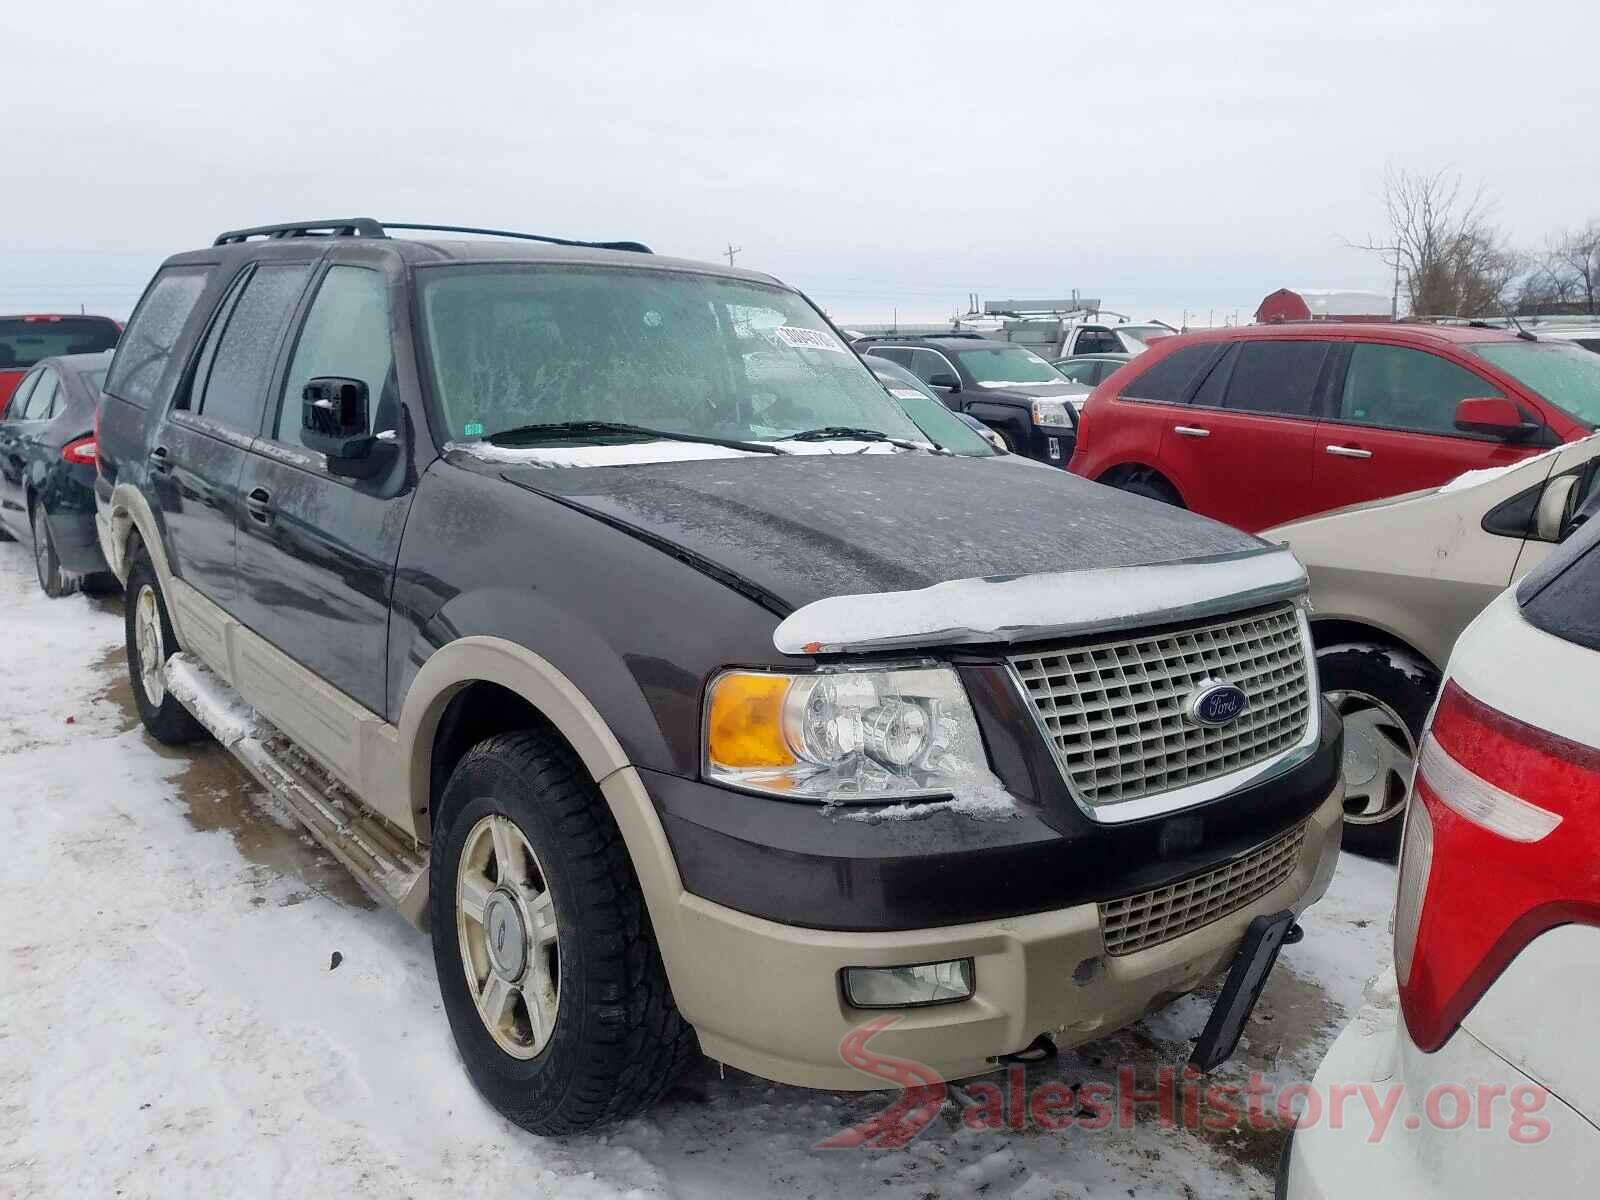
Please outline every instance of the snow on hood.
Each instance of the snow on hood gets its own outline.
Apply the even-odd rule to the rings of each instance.
[[[502,479],[657,544],[674,547],[763,591],[780,616],[815,600],[866,593],[913,591],[949,581],[1163,563],[1261,551],[1265,542],[1189,512],[1099,485],[1057,469],[1004,470],[987,459],[903,453],[806,457],[737,455],[715,461],[642,465],[622,470],[544,470],[529,466],[500,468]]]
[[[464,453],[484,462],[553,468],[578,468],[774,456],[714,444],[661,440],[641,442],[588,445],[548,445],[533,447],[503,447],[480,441],[446,444],[444,450]],[[794,455],[879,454],[904,452],[889,443],[846,440],[823,442],[798,442],[785,440],[767,443]]]
[[[1513,463],[1500,466],[1470,470],[1455,477],[1437,489],[1437,494],[1450,494],[1486,483],[1558,455],[1568,449],[1568,443],[1563,443],[1540,454],[1521,459]]]
[[[1072,635],[1125,626],[1132,619],[1147,624],[1251,607],[1273,598],[1302,594],[1308,585],[1306,573],[1292,552],[1276,548],[1242,556],[1028,575],[1019,578],[954,580],[915,591],[839,596],[813,602],[788,616],[773,633],[777,650],[793,655],[883,649],[903,646],[1002,641]]]

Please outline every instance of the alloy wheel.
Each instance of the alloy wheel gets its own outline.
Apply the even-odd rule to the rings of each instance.
[[[147,584],[141,588],[136,598],[135,625],[136,646],[138,651],[140,683],[147,701],[152,708],[159,708],[165,699],[164,667],[165,663],[164,642],[158,598],[153,587]]]
[[[1354,691],[1329,691],[1325,695],[1344,721],[1344,754],[1342,768],[1345,786],[1345,821],[1360,825],[1373,825],[1388,821],[1404,810],[1409,799],[1417,751],[1414,740],[1404,721],[1388,705],[1366,693]]]
[[[496,813],[478,820],[464,842],[457,877],[456,912],[462,964],[479,1017],[499,1048],[518,1060],[535,1058],[549,1042],[554,1030],[560,1000],[558,938],[553,898],[536,854],[515,821]]]

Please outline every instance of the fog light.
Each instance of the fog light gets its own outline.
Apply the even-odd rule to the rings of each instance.
[[[846,968],[842,973],[845,998],[853,1008],[893,1008],[950,1003],[972,998],[975,988],[975,968],[972,958],[908,966],[874,968],[858,967]]]

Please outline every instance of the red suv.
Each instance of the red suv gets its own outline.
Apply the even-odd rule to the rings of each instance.
[[[4,416],[12,394],[28,370],[41,359],[66,355],[94,353],[114,348],[120,335],[121,324],[103,316],[37,314],[0,317],[0,417]]]
[[[1227,329],[1164,339],[1099,385],[1082,409],[1072,472],[1183,506],[1252,532],[1320,511],[1442,484],[1468,470],[1507,465],[1552,445],[1589,435],[1600,421],[1600,356],[1566,343],[1544,341],[1494,328],[1470,326],[1316,324]]]

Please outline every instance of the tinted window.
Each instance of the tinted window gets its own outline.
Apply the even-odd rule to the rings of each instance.
[[[1517,597],[1525,617],[1533,625],[1555,636],[1600,651],[1600,604],[1595,604],[1595,597],[1600,594],[1600,519],[1591,518],[1518,586]]]
[[[1074,352],[1079,354],[1098,353],[1118,353],[1124,351],[1124,346],[1115,333],[1105,330],[1081,329],[1074,343]]]
[[[100,317],[0,317],[0,369],[31,367],[44,358],[70,354],[97,353],[112,349],[117,343],[119,330],[114,321]]]
[[[1311,416],[1318,377],[1330,346],[1323,342],[1286,340],[1245,342],[1240,345],[1228,384],[1225,408],[1297,416]]]
[[[1238,343],[1230,346],[1207,373],[1191,399],[1192,404],[1203,407],[1222,407],[1225,402],[1228,386],[1240,348]]]
[[[53,369],[45,369],[40,375],[37,383],[29,397],[25,408],[20,415],[21,420],[43,420],[51,416],[56,404],[59,388],[59,377]]]
[[[169,356],[204,287],[209,267],[167,268],[159,272],[142,298],[119,344],[108,375],[106,391],[141,406],[152,403]]]
[[[1454,416],[1459,401],[1472,397],[1499,396],[1501,392],[1485,379],[1437,355],[1404,347],[1359,343],[1353,349],[1341,397],[1340,419],[1388,428],[1455,434]]]
[[[234,303],[205,376],[197,376],[198,403],[193,407],[203,417],[249,436],[257,434],[270,376],[291,310],[301,294],[310,273],[310,263],[276,264],[260,264],[244,283],[242,292]]]
[[[867,352],[870,354],[909,368],[912,355],[912,350],[905,348],[874,347]]]
[[[369,415],[379,430],[395,427],[398,400],[392,375],[393,355],[386,284],[379,271],[336,265],[325,275],[298,339],[278,412],[274,436],[283,441],[301,445],[303,388],[310,379],[324,375],[359,379],[368,385]]]
[[[1182,348],[1161,358],[1125,385],[1122,394],[1129,398],[1172,404],[1182,403],[1189,387],[1196,377],[1212,360],[1219,350],[1215,345],[1197,345]]]
[[[915,349],[911,351],[910,368],[925,383],[937,375],[958,376],[953,366],[943,355],[928,349]]]

